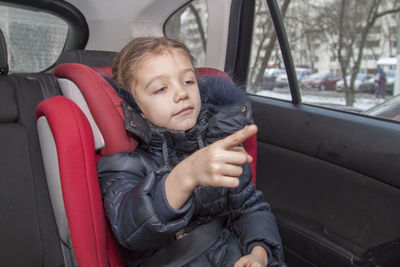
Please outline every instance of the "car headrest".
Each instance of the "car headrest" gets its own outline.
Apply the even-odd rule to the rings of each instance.
[[[93,50],[73,49],[75,50],[64,51],[57,60],[56,65],[60,65],[66,63],[79,63],[91,67],[107,66],[111,66],[114,60],[118,53],[117,52],[107,51]]]
[[[8,54],[7,47],[4,35],[1,29],[0,30],[0,75],[7,75],[9,70],[8,61]]]
[[[95,143],[95,149],[100,151],[101,156],[110,155],[119,152],[125,152],[132,151],[137,147],[138,142],[126,133],[123,112],[121,104],[122,100],[117,93],[107,81],[94,69],[85,65],[74,63],[67,63],[56,66],[55,74],[59,79],[60,87],[63,95],[71,99],[82,109],[89,121],[93,131]]]

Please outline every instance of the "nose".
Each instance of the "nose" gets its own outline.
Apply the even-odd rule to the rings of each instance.
[[[186,89],[181,86],[177,86],[175,90],[174,98],[174,102],[177,103],[182,100],[184,100],[188,98],[188,93]]]

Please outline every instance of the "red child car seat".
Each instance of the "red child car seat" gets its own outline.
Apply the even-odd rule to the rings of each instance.
[[[98,72],[111,76],[111,67],[93,68],[77,63],[67,63],[58,66],[54,73],[58,77],[63,96],[58,96],[45,100],[38,105],[36,112],[39,136],[50,194],[60,236],[69,247],[79,266],[123,266],[123,261],[118,244],[112,234],[104,215],[96,168],[96,162],[99,157],[125,151],[134,151],[138,142],[126,133],[122,108],[120,104],[122,100],[111,86]],[[198,68],[198,75],[217,75],[229,79],[228,75],[218,70],[209,68]],[[256,159],[256,135],[244,142],[245,149]],[[255,184],[256,160],[252,162],[253,182]]]

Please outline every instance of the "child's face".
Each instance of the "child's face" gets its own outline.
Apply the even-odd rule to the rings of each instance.
[[[132,91],[136,101],[142,111],[142,115],[153,124],[162,127],[174,130],[187,130],[193,127],[196,123],[201,107],[201,102],[194,68],[190,60],[186,54],[179,49],[167,49],[161,53],[146,57],[136,68],[135,82],[131,85]]]

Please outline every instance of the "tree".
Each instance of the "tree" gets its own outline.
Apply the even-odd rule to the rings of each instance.
[[[320,2],[316,2],[315,0],[309,0],[293,1],[289,8],[285,17],[285,25],[288,38],[291,47],[293,59],[297,66],[302,66],[314,69],[314,62],[317,55],[316,53],[320,44],[328,41],[324,29],[321,25],[324,24],[320,21],[325,17],[319,15],[322,13],[323,7]]]
[[[400,11],[400,5],[399,1],[363,0],[340,0],[340,5],[337,31],[338,37],[338,45],[337,54],[341,71],[344,77],[352,62],[350,85],[345,78],[344,81],[344,89],[346,105],[353,106],[355,99],[355,94],[354,85],[356,77],[359,72],[364,49],[366,44],[368,34],[378,19],[386,15]]]
[[[270,18],[266,21],[261,20],[260,24],[255,26],[261,27],[263,33],[259,37],[259,45],[257,49],[257,52],[253,67],[253,69],[259,69],[256,75],[255,84],[261,84],[264,78],[264,73],[269,61],[273,51],[276,45],[277,38],[272,26],[272,21]],[[280,8],[282,17],[284,17],[291,1],[292,0],[284,0]],[[264,17],[268,17],[264,12],[261,7],[261,2],[257,1],[259,6],[257,8],[258,13],[256,12],[256,16]],[[265,53],[261,58],[261,50],[265,51]]]

